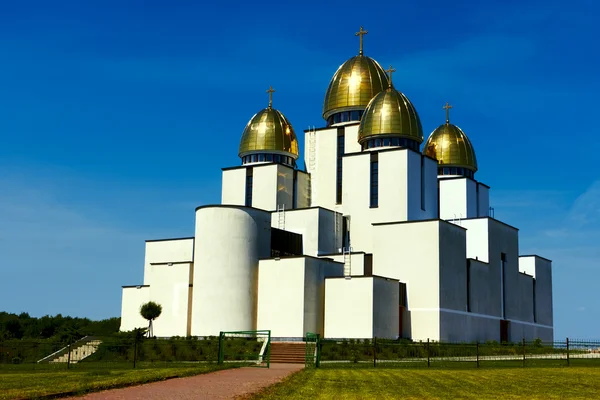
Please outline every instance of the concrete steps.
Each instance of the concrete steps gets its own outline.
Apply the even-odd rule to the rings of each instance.
[[[306,346],[304,342],[294,343],[287,343],[271,342],[270,355],[270,363],[286,363],[305,364],[305,358]]]
[[[93,337],[84,337],[71,345],[70,350],[70,363],[76,363],[88,357],[97,351],[98,347],[103,342]],[[69,362],[69,347],[67,346],[52,354],[38,361],[38,363],[46,362],[49,363],[65,363]]]

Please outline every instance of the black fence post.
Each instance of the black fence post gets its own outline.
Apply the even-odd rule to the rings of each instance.
[[[376,367],[377,351],[377,342],[376,337],[374,337],[373,342],[373,365],[374,369]]]
[[[569,343],[569,339],[567,336],[566,340],[566,344],[567,358],[567,365],[570,366],[570,354]]]
[[[523,361],[523,367],[525,367],[526,355],[526,345],[525,338],[522,339],[522,343]]]
[[[479,343],[477,340],[476,345],[476,364],[477,368],[480,368],[479,351]]]
[[[67,363],[67,369],[71,368],[70,367],[71,355],[71,340],[70,338],[68,344],[67,348],[68,352]]]
[[[427,342],[427,366],[430,367],[430,340],[428,337]]]

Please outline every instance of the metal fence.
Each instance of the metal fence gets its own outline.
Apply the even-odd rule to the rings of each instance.
[[[600,365],[600,341],[578,340],[565,339],[564,341],[546,342],[539,341],[508,343],[487,342],[483,343],[448,343],[428,341],[414,342],[407,340],[391,340],[379,339],[367,340],[345,339],[320,339],[317,344],[320,363],[313,365],[323,367],[454,367],[476,368],[483,367],[517,367],[563,365]]]
[[[67,342],[38,340],[11,340],[0,342],[0,369],[20,369],[109,368],[140,368],[190,365],[194,363],[220,363],[227,362],[244,364],[256,361],[257,348],[262,348],[254,340],[238,337],[198,337],[150,338],[119,335],[114,337],[86,338],[71,343]]]

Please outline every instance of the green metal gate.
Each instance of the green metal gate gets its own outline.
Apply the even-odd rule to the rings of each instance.
[[[318,368],[320,365],[320,339],[319,334],[308,332],[305,339],[306,348],[305,357],[305,367],[314,367]]]

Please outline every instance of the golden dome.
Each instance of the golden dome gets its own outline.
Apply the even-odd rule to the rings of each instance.
[[[424,154],[437,160],[440,166],[457,167],[461,167],[476,172],[478,168],[474,149],[470,141],[466,135],[457,125],[450,124],[448,120],[445,124],[441,125],[432,132],[424,146],[423,152]]]
[[[388,86],[388,79],[383,69],[376,61],[369,57],[360,54],[357,56],[353,57],[348,60],[338,68],[330,83],[325,96],[323,108],[323,118],[327,120],[332,115],[338,112],[357,110],[363,110],[372,98]]]
[[[298,142],[295,133],[291,124],[283,114],[270,106],[258,112],[250,119],[243,132],[239,148],[239,157],[252,153],[286,153],[296,159],[299,157]]]
[[[402,93],[393,88],[390,82],[388,89],[379,93],[370,101],[365,110],[362,117],[359,129],[358,137],[360,143],[371,137],[376,136],[387,135],[397,137],[402,137],[414,140],[420,144],[424,140],[421,122],[417,112],[415,108],[408,98]]]

